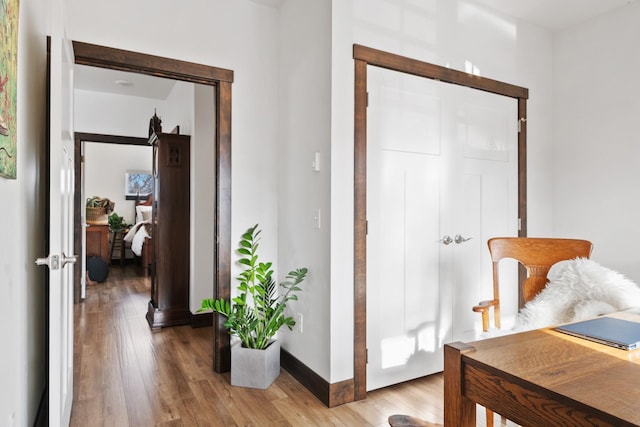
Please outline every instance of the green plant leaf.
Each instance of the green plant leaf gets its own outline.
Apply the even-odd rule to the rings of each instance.
[[[244,268],[236,278],[238,295],[230,300],[220,299],[202,299],[200,310],[211,310],[227,317],[223,324],[230,332],[239,337],[245,347],[263,349],[270,343],[273,337],[282,326],[287,326],[290,330],[295,324],[294,318],[283,315],[288,301],[296,301],[299,297],[295,294],[303,290],[299,285],[305,278],[308,271],[305,267],[290,271],[283,282],[277,284],[273,278],[273,262],[259,262],[258,251],[261,231],[257,224],[250,228],[242,235],[237,252],[240,256],[237,262]]]

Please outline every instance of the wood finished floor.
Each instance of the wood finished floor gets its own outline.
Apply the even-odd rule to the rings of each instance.
[[[388,426],[387,418],[394,414],[408,414],[435,423],[443,423],[443,377],[439,374],[368,393],[368,399],[328,409],[284,370],[272,386],[267,391],[230,387],[228,374],[219,375],[212,371],[212,328],[193,329],[189,326],[166,328],[152,333],[144,317],[149,299],[149,280],[137,276],[134,266],[112,266],[106,282],[88,287],[86,301],[75,306],[74,369],[74,397],[70,426],[103,426]]]

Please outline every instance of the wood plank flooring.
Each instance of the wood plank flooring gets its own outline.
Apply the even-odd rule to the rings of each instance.
[[[388,426],[387,418],[394,414],[407,414],[435,423],[443,423],[443,380],[441,374],[368,393],[368,399],[328,409],[284,370],[272,386],[267,391],[230,387],[229,374],[218,375],[212,371],[212,328],[193,329],[189,326],[174,327],[151,331],[144,317],[149,299],[149,279],[138,277],[134,266],[111,266],[107,282],[88,287],[86,301],[75,306],[74,371],[74,399],[71,417],[71,426],[291,426]]]

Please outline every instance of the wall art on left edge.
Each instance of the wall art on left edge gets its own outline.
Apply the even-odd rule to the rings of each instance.
[[[17,90],[17,64],[18,28],[19,0],[0,0],[0,176],[12,179],[16,179],[16,168],[17,138],[16,134],[17,124],[16,116]]]

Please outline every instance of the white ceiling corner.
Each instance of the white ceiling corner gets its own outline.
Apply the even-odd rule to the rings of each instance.
[[[590,20],[596,17],[632,3],[637,0],[475,0],[479,3],[510,16],[529,22],[535,25],[555,31],[561,30]]]

